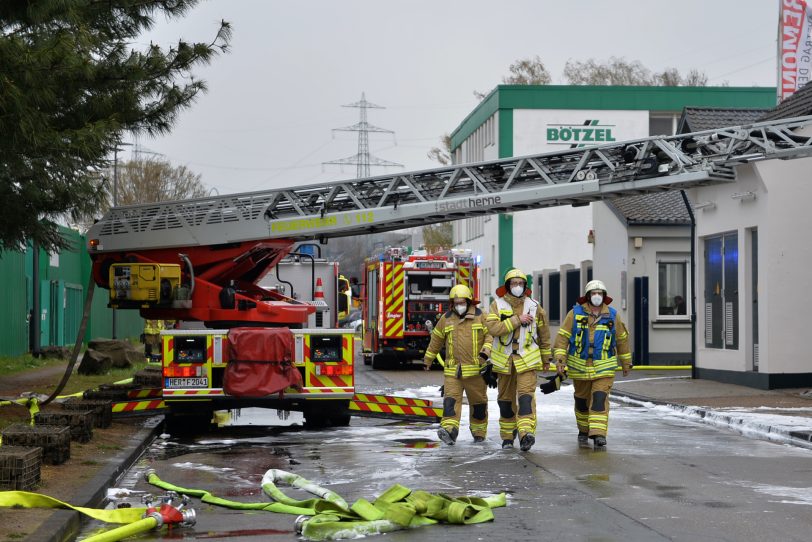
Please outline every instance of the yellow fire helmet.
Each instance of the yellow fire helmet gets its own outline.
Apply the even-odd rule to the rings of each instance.
[[[516,278],[523,280],[527,282],[526,275],[520,269],[516,268],[512,268],[507,271],[504,277],[503,283],[508,283],[509,280]]]
[[[452,288],[449,295],[449,299],[464,298],[473,301],[473,296],[471,291],[469,287],[460,283]]]

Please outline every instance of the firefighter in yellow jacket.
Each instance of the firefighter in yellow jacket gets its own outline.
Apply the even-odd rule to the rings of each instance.
[[[146,363],[154,362],[160,357],[161,349],[161,343],[160,332],[165,329],[165,324],[163,320],[155,320],[145,319],[143,338]]]
[[[502,439],[502,448],[513,448],[514,440],[518,435],[521,451],[528,451],[535,444],[536,420],[535,392],[537,380],[537,370],[548,370],[551,354],[549,323],[544,309],[529,297],[530,291],[527,287],[526,275],[520,270],[514,268],[505,273],[503,285],[496,290],[497,297],[491,305],[486,321],[486,326],[493,339],[491,354],[492,372],[498,375],[498,404],[500,411],[500,435]]]
[[[484,441],[487,432],[488,404],[486,383],[481,374],[481,370],[488,358],[491,346],[482,311],[477,308],[470,289],[464,285],[458,285],[451,288],[450,295],[452,309],[443,315],[432,330],[430,343],[424,357],[425,370],[429,369],[441,349],[445,346],[444,389],[443,416],[437,436],[448,445],[453,445],[458,438],[463,391],[467,396],[469,407],[470,429],[475,443]]]
[[[576,423],[578,428],[578,444],[583,447],[589,447],[589,439],[593,439],[595,449],[603,449],[606,445],[609,409],[609,396],[618,362],[622,365],[623,376],[627,376],[631,367],[631,357],[628,332],[617,311],[611,306],[612,298],[608,296],[605,285],[600,280],[593,280],[586,285],[584,294],[569,312],[560,327],[555,342],[554,354],[558,371],[561,375],[566,371],[574,386]]]

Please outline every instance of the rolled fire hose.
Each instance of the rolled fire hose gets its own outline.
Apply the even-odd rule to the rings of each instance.
[[[260,510],[293,514],[298,514],[295,524],[296,530],[309,540],[336,540],[436,524],[440,522],[456,524],[472,524],[494,520],[492,508],[506,506],[505,492],[486,498],[467,497],[453,498],[421,491],[414,491],[397,484],[391,487],[373,502],[361,498],[350,506],[337,494],[295,474],[273,468],[263,475],[262,489],[275,503],[242,503],[219,498],[207,491],[178,487],[163,481],[152,470],[146,473],[148,482],[162,489],[199,497],[206,503],[242,510]],[[290,498],[275,486],[277,482],[283,482],[304,490],[321,498],[300,501]]]

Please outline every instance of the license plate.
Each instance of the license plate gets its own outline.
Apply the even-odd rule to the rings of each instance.
[[[192,377],[193,378],[165,378],[165,388],[208,388],[208,378],[204,377],[200,377],[196,378]]]

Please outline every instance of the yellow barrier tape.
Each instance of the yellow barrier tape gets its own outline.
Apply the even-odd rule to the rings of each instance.
[[[631,370],[691,370],[692,367],[689,365],[673,365],[675,366],[667,365],[641,365],[639,366],[633,366]],[[622,371],[622,367],[617,367],[616,370],[618,371]]]
[[[0,506],[5,507],[40,508],[48,508],[71,509],[98,520],[109,523],[117,523],[126,524],[141,520],[147,508],[125,508],[109,510],[89,508],[74,506],[43,494],[23,491],[0,491]]]

